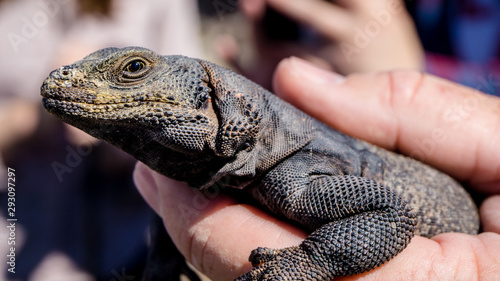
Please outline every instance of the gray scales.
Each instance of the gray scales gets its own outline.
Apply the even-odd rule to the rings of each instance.
[[[255,268],[235,280],[324,280],[361,273],[382,265],[403,250],[415,234],[429,237],[446,232],[478,233],[479,221],[476,206],[462,187],[450,177],[422,163],[345,135],[319,122],[247,79],[227,69],[203,60],[179,56],[162,56],[144,48],[104,48],[73,64],[54,70],[41,86],[44,106],[49,112],[62,120],[120,148],[160,173],[200,189],[207,188],[223,178],[226,186],[250,193],[261,206],[277,216],[297,223],[311,234],[299,245],[283,249],[259,248],[251,252],[249,260]],[[174,280],[160,275],[158,265],[147,274],[146,280]]]

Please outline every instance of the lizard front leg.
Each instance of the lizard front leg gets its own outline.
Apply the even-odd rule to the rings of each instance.
[[[352,275],[370,270],[386,262],[405,248],[413,236],[416,220],[406,202],[387,188],[370,179],[352,176],[335,176],[328,175],[318,177],[303,185],[307,177],[288,177],[279,181],[271,180],[275,187],[265,183],[267,201],[273,197],[275,206],[269,206],[273,210],[281,209],[283,214],[289,218],[302,224],[313,231],[300,245],[283,249],[257,248],[250,256],[250,260],[255,267],[248,273],[235,280],[330,280],[335,277]],[[287,184],[293,192],[283,196],[283,183]]]

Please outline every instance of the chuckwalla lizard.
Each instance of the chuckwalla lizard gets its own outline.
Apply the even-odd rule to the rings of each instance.
[[[250,260],[255,267],[237,280],[330,280],[335,277],[361,273],[381,265],[402,251],[415,234],[430,237],[445,232],[477,233],[479,225],[477,209],[466,191],[452,178],[424,164],[340,133],[314,119],[247,79],[227,69],[203,60],[179,56],[162,56],[144,48],[103,48],[72,64],[54,70],[41,86],[44,106],[49,112],[62,120],[120,148],[160,173],[200,189],[207,188],[222,178],[226,186],[248,192],[266,209],[278,216],[299,224],[311,234],[299,245],[283,249],[258,248],[251,253]]]

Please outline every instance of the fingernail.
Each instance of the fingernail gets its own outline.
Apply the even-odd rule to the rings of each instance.
[[[320,68],[316,66],[311,63],[297,57],[289,58],[292,69],[291,70],[293,75],[294,75],[299,79],[306,79],[313,83],[318,84],[333,84],[331,83],[339,84],[345,82],[345,76],[326,70]]]

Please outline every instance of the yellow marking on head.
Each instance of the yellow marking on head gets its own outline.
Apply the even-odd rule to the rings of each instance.
[[[117,98],[118,99],[121,100],[122,96],[121,94],[115,93],[101,92],[97,93],[89,91],[89,93],[94,94],[95,94],[96,98],[94,101],[95,104],[111,104],[116,103]]]

